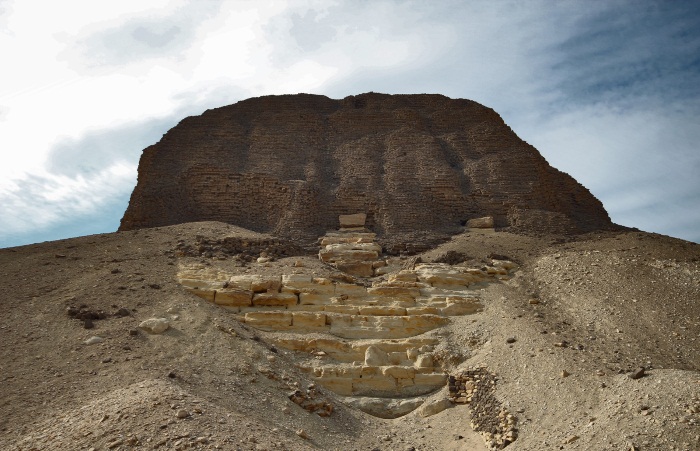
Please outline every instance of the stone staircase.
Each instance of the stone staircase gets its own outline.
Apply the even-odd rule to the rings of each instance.
[[[329,233],[321,239],[320,259],[357,276],[367,274],[363,284],[344,283],[308,274],[288,274],[273,276],[262,274],[231,275],[203,264],[181,265],[178,275],[179,282],[194,294],[228,309],[247,325],[269,333],[267,339],[280,347],[295,351],[299,368],[307,372],[320,385],[344,397],[345,402],[373,415],[385,418],[395,418],[410,412],[422,404],[425,396],[445,386],[448,381],[446,371],[432,354],[439,340],[425,333],[449,324],[451,317],[476,313],[483,307],[472,286],[506,277],[515,265],[508,261],[494,261],[492,265],[479,269],[443,264],[418,264],[410,269],[401,269],[394,261],[381,259],[381,248],[374,242],[374,234],[357,228]],[[383,269],[381,277],[375,275],[377,269]]]

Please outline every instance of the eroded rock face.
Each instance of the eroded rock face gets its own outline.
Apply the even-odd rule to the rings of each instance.
[[[145,149],[140,162],[138,182],[119,230],[125,230],[207,220],[221,221],[301,242],[312,240],[335,225],[339,215],[345,215],[343,226],[349,228],[364,223],[389,252],[418,251],[435,241],[455,233],[471,219],[492,217],[495,227],[534,233],[588,231],[612,226],[602,204],[571,177],[549,166],[537,150],[517,137],[494,111],[470,100],[448,98],[440,95],[388,95],[369,93],[338,100],[306,94],[253,98],[184,119],[157,143]]]

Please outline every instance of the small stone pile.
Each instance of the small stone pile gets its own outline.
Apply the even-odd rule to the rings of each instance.
[[[459,404],[470,404],[472,412],[472,418],[471,425],[474,430],[482,434],[487,445],[492,449],[502,449],[517,439],[516,417],[508,412],[494,396],[496,381],[496,376],[485,368],[477,368],[463,371],[457,375],[449,376],[449,383],[450,401]]]
[[[323,399],[317,399],[321,394],[316,388],[315,384],[310,384],[305,391],[298,389],[293,392],[289,395],[289,399],[293,402],[311,413],[315,413],[321,417],[329,417],[333,411],[333,405]]]

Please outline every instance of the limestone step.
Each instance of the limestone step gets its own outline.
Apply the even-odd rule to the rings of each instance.
[[[447,324],[449,320],[444,317],[436,315],[382,316],[300,311],[272,310],[274,311],[250,311],[243,315],[242,321],[258,329],[270,332],[281,331],[307,331],[326,332],[339,337],[350,339],[380,338],[385,339],[404,338],[419,335]]]
[[[373,347],[387,354],[387,365],[399,365],[406,360],[416,361],[419,356],[431,353],[439,341],[434,338],[412,337],[403,339],[381,340],[359,340],[347,341],[342,339],[329,337],[318,338],[296,334],[292,336],[288,334],[272,338],[271,341],[277,346],[289,350],[307,353],[317,359],[331,359],[337,362],[364,364],[367,348]]]
[[[344,403],[376,417],[387,419],[394,419],[405,415],[420,407],[425,401],[425,397],[405,398],[394,399],[390,398],[360,397],[348,397],[341,398]]]
[[[368,396],[385,398],[408,397],[428,394],[445,386],[447,379],[447,375],[441,372],[435,372],[434,368],[423,368],[412,366],[374,366],[368,365],[356,366],[355,365],[328,365],[313,367],[301,367],[301,369],[308,371],[317,383],[340,395],[353,396]]]

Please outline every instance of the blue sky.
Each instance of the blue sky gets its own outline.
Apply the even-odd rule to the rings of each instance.
[[[369,91],[392,93],[439,93],[455,98],[469,98],[495,109],[520,137],[536,147],[553,166],[572,175],[602,201],[615,223],[700,242],[700,4],[696,1],[433,1],[182,1],[146,0],[117,2],[0,0],[0,46],[4,60],[0,78],[0,247],[113,231],[117,228],[135,183],[139,153],[186,116],[259,95],[310,92],[337,98]]]

